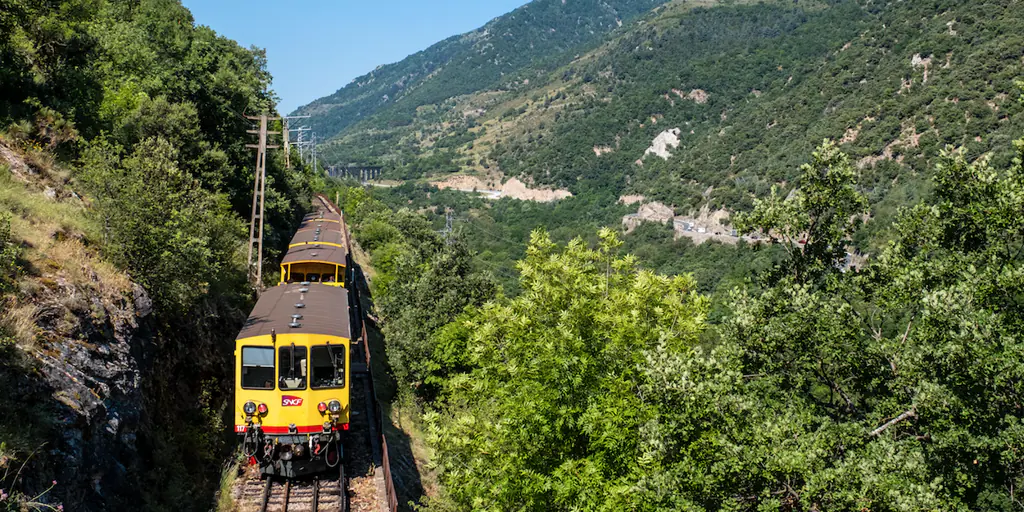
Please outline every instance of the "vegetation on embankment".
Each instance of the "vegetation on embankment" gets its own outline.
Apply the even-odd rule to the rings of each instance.
[[[387,212],[361,188],[346,191],[346,212],[374,211],[355,235],[370,241],[384,274],[375,298],[391,310],[381,316],[396,377],[420,407],[442,488],[425,502],[431,510],[720,510],[909,509],[1016,510],[1024,477],[1021,350],[1024,224],[1024,140],[1019,140],[1012,163],[994,166],[985,158],[969,162],[961,150],[947,149],[930,177],[932,189],[924,202],[902,211],[890,227],[894,240],[862,269],[842,271],[843,242],[851,237],[867,204],[850,158],[827,141],[800,170],[799,192],[762,199],[735,221],[740,230],[761,230],[779,240],[783,256],[749,286],[735,288],[719,327],[707,325],[708,302],[689,275],[669,277],[644,269],[612,230],[600,230],[595,245],[580,239],[559,246],[542,229],[534,232],[519,267],[521,292],[514,298],[490,296],[470,264],[438,267],[447,246],[409,212]],[[420,325],[404,320],[436,305],[416,299],[430,294],[446,296],[442,312],[450,323]],[[441,289],[433,276],[447,268],[470,269]],[[422,225],[408,234],[399,225]]]
[[[438,510],[1018,510],[1024,474],[1022,334],[1024,150],[1020,95],[1012,82],[1022,74],[1021,11],[1013,0],[973,2],[726,2],[708,7],[675,1],[615,33],[603,45],[550,73],[425,105],[395,124],[383,113],[349,128],[327,146],[346,160],[378,161],[397,178],[472,169],[533,178],[533,183],[570,187],[576,196],[549,206],[503,200],[491,203],[412,185],[372,193],[395,210],[413,208],[441,229],[447,207],[454,210],[454,236],[479,252],[471,264],[500,278],[509,296],[465,295],[466,308],[447,324],[408,325],[392,318],[416,318],[417,311],[394,310],[381,321],[400,340],[388,348],[400,387],[420,408],[442,489],[425,503]],[[619,224],[622,193],[640,194],[682,210],[721,206],[742,213],[730,220],[740,230],[761,229],[779,241],[769,248],[698,246],[672,239],[669,229],[649,224],[622,238],[598,227]],[[384,211],[362,236],[399,241],[414,255],[425,237],[405,236]],[[392,292],[400,308],[423,307],[385,266],[379,301]],[[839,263],[847,245],[873,253],[864,266],[846,271]],[[430,257],[419,257],[420,266],[400,280],[425,283]],[[351,208],[374,203],[353,190]],[[395,261],[383,248],[374,260]]]
[[[0,510],[15,510],[33,501],[52,507],[62,504],[69,510],[206,510],[218,485],[221,464],[233,444],[227,426],[231,396],[231,343],[252,299],[243,258],[253,179],[248,113],[272,110],[273,99],[262,51],[244,48],[193,22],[190,12],[174,0],[35,1],[4,2],[0,25],[0,174],[0,376],[5,388],[0,407],[21,412],[0,417]],[[267,262],[273,262],[302,214],[316,180],[309,169],[285,172],[280,154],[268,159]]]

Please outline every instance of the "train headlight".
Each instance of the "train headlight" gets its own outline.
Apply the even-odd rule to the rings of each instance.
[[[262,415],[263,415],[267,414],[268,410],[268,406],[264,403],[260,403],[258,407],[258,412]]]
[[[320,413],[324,413],[327,411],[328,407],[326,403],[324,402],[320,402],[317,407],[317,408]]]
[[[252,401],[248,401],[243,405],[243,409],[244,413],[248,415],[252,415],[256,412],[257,408],[256,404]]]
[[[341,410],[341,403],[337,400],[333,400],[328,403],[328,408],[331,413],[339,413]]]

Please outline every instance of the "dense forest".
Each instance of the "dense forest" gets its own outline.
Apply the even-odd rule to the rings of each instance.
[[[868,253],[881,248],[889,234],[879,231],[891,223],[898,207],[919,201],[930,184],[926,178],[947,143],[964,147],[971,159],[990,153],[995,164],[1008,165],[1010,143],[1023,129],[1014,81],[1023,72],[1021,29],[1024,15],[1013,0],[926,2],[823,1],[707,2],[676,0],[665,4],[609,33],[602,41],[556,54],[565,60],[552,69],[532,66],[519,82],[488,86],[475,82],[475,72],[458,70],[475,91],[454,91],[443,98],[405,98],[416,106],[412,119],[389,125],[383,112],[348,127],[322,146],[330,163],[344,165],[353,162],[384,164],[386,175],[394,179],[444,178],[454,172],[520,178],[528,183],[566,188],[590,203],[605,195],[639,194],[687,214],[703,207],[743,212],[774,186],[785,192],[792,191],[797,169],[821,139],[836,139],[855,162],[876,222],[854,237],[858,248]],[[670,132],[667,158],[647,153],[655,139]],[[514,32],[521,46],[529,46],[529,34]],[[311,111],[315,121],[333,114]]]
[[[196,23],[178,0],[4,0],[0,2],[0,293],[0,381],[2,385],[0,428],[0,510],[140,510],[207,510],[220,480],[220,465],[234,447],[222,420],[232,390],[230,344],[253,300],[243,254],[253,177],[249,114],[272,111],[275,101],[263,51],[245,48]],[[307,167],[286,172],[279,154],[268,163],[268,262],[273,262],[319,181]]]
[[[339,189],[358,240],[370,254],[375,271],[374,294],[388,341],[389,362],[407,400],[419,411],[442,486],[423,503],[432,510],[1019,510],[1024,468],[1021,417],[1024,375],[1021,359],[1024,223],[1024,138],[1013,143],[1014,159],[1001,167],[984,158],[968,161],[963,149],[946,148],[929,177],[932,189],[920,203],[900,211],[890,229],[894,236],[883,252],[862,268],[844,269],[842,249],[869,205],[851,158],[828,140],[800,167],[797,193],[765,196],[735,222],[740,231],[767,233],[780,254],[745,285],[733,287],[720,321],[709,322],[710,302],[691,274],[670,276],[646,269],[612,229],[600,229],[590,243],[580,236],[561,246],[544,229],[534,231],[518,264],[519,294],[511,299],[498,292],[485,269],[475,268],[458,230],[440,235],[409,208],[392,211],[362,188]]]

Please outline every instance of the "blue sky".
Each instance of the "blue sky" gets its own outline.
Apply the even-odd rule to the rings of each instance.
[[[297,107],[333,92],[379,65],[398,61],[445,38],[477,28],[494,18],[525,4],[527,0],[242,0],[183,0],[183,4],[192,11],[197,24],[205,25],[245,46],[255,45],[267,49],[269,69],[274,78],[273,88],[280,98],[279,112],[289,113]]]

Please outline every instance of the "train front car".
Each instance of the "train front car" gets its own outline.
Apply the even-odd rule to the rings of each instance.
[[[350,333],[348,291],[340,287],[303,282],[279,285],[264,292],[236,340],[235,432],[242,436],[244,452],[251,462],[258,462],[263,474],[292,478],[322,472],[339,465],[343,458],[343,433],[348,430],[350,417],[349,373]]]

